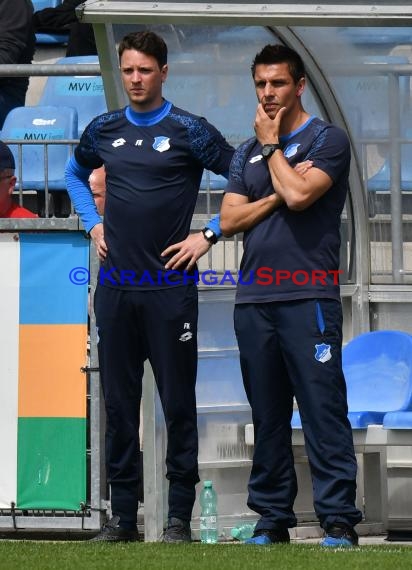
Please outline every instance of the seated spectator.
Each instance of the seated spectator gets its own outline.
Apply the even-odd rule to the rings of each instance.
[[[31,0],[2,0],[0,4],[0,64],[31,64],[35,48],[35,36],[32,23],[33,7]],[[24,106],[29,82],[29,77],[22,77],[0,76],[0,131],[8,113],[16,107]]]
[[[93,170],[89,177],[89,183],[93,196],[97,209],[98,213],[102,216],[104,212],[106,189],[105,178],[106,180],[105,167],[103,166],[99,168],[94,170]]]
[[[9,148],[0,140],[0,218],[37,218],[38,216],[27,209],[16,204],[12,200],[12,196],[16,182],[16,176],[14,175],[15,167],[15,163],[13,155]]]
[[[83,23],[79,22],[74,9],[86,0],[63,0],[62,4],[54,8],[48,8],[35,12],[33,18],[33,22],[36,33],[47,33],[56,34],[69,33],[69,38],[66,53],[66,57],[75,56],[96,55],[97,51],[92,24]]]

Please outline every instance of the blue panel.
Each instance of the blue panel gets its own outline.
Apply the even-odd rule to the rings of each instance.
[[[82,324],[87,322],[89,250],[89,241],[81,232],[73,232],[53,233],[20,233],[21,248],[20,257],[20,324]]]

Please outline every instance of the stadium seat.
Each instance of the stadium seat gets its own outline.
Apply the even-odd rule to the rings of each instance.
[[[401,191],[412,191],[412,140],[410,144],[401,144],[401,174],[400,187]],[[367,181],[367,187],[368,191],[373,192],[379,191],[384,192],[390,192],[390,184],[391,168],[389,159],[386,159],[380,170]]]
[[[385,415],[383,421],[383,427],[386,429],[412,429],[412,411],[401,411],[397,412],[390,412]]]
[[[69,34],[65,33],[46,33],[35,33],[36,39],[36,44],[45,44],[60,45],[64,45],[68,43],[69,38]]]
[[[39,106],[29,107],[19,107],[12,110],[6,117],[2,131],[2,137],[5,142],[15,139],[21,140],[25,143],[21,146],[21,178],[16,185],[23,190],[36,190],[41,196],[40,202],[44,201],[44,191],[47,185],[48,191],[61,193],[66,190],[64,175],[66,165],[71,153],[70,144],[53,144],[53,141],[68,139],[74,141],[77,137],[78,126],[77,121],[77,111],[73,107]],[[17,177],[20,173],[19,162],[19,145],[10,144],[10,148],[15,157]],[[30,144],[31,141],[42,141],[46,144]]]
[[[200,185],[200,191],[204,191],[209,190],[213,191],[218,190],[224,190],[227,185],[227,180],[224,176],[213,173],[215,172],[205,170],[202,177]]]
[[[62,0],[32,0],[33,7],[35,12],[48,8],[54,8],[58,6],[62,3]]]
[[[349,342],[343,350],[343,367],[347,384],[348,396],[349,418],[353,427],[363,428],[370,424],[382,424],[385,415],[389,412],[398,412],[412,409],[412,336],[405,332],[393,330],[383,330],[363,334],[356,337]]]
[[[90,121],[98,115],[107,111],[107,106],[104,93],[103,82],[101,76],[50,76],[47,80],[39,101],[39,105],[55,105],[70,106],[76,108],[78,116],[78,136],[80,136]],[[59,64],[84,64],[99,63],[98,56],[93,55],[89,56],[77,56],[61,58],[55,63]]]
[[[412,410],[412,336],[405,332],[392,330],[381,330],[362,334],[352,339],[344,348],[342,352],[342,361],[347,387],[349,412],[348,417],[353,429],[364,428],[372,424],[382,424],[386,416],[388,423],[390,418],[400,417],[406,411]],[[292,419],[292,427],[298,429],[302,427],[299,411],[294,411]]]

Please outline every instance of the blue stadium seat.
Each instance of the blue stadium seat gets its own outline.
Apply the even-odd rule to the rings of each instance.
[[[107,106],[104,93],[103,82],[101,76],[50,76],[47,80],[39,102],[40,105],[57,105],[70,106],[76,108],[78,116],[78,135],[80,136],[90,121],[98,115],[107,111]],[[89,56],[77,56],[61,58],[55,63],[59,64],[82,64],[99,63],[98,56],[93,55]]]
[[[412,336],[402,331],[388,330],[382,330],[363,334],[356,337],[349,342],[343,350],[343,367],[347,384],[348,396],[349,418],[353,427],[361,428],[371,424],[381,424],[386,413],[412,409]]]
[[[36,44],[49,44],[64,45],[68,43],[69,38],[69,34],[65,33],[37,33],[35,34],[36,40]]]
[[[383,428],[388,429],[412,429],[412,411],[401,411],[397,412],[390,412],[385,415],[383,421]]]
[[[43,141],[48,143],[64,139],[76,139],[78,127],[77,122],[77,112],[73,107],[39,106],[30,107],[19,107],[10,111],[5,120],[2,131],[3,140],[17,139],[25,142],[22,148],[22,180],[18,180],[18,187],[22,186],[22,190],[31,190],[44,191],[46,182],[45,163],[45,145],[32,145],[29,141]],[[66,189],[64,177],[65,167],[71,153],[70,144],[47,144],[47,175],[48,189],[59,191]],[[18,145],[9,145],[16,159],[16,174],[19,174],[18,162],[19,158]]]
[[[342,353],[343,367],[347,386],[349,418],[352,428],[365,428],[371,424],[382,424],[386,417],[390,418],[389,413],[400,414],[412,409],[412,336],[405,332],[392,330],[384,330],[361,334],[350,341],[344,348]],[[292,428],[302,428],[299,412],[295,411],[292,420]]]
[[[35,12],[42,10],[46,8],[54,8],[58,6],[62,3],[62,0],[32,0],[33,7]]]
[[[401,191],[412,191],[412,139],[410,144],[401,144],[401,176],[400,187]],[[382,192],[390,192],[390,181],[391,171],[389,159],[386,159],[380,170],[367,181],[367,187],[368,191],[373,192],[379,191]]]
[[[300,415],[298,411],[296,409],[293,413],[292,417],[291,424],[292,429],[302,429],[302,425]]]

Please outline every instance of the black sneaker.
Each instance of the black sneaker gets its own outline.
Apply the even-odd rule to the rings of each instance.
[[[353,527],[346,525],[342,524],[342,525],[337,524],[327,528],[325,532],[325,536],[320,543],[321,547],[334,548],[350,548],[358,545],[358,536]]]
[[[164,531],[162,539],[162,542],[169,543],[175,543],[190,542],[192,541],[190,523],[175,517],[172,517],[168,519],[167,527]]]
[[[120,517],[114,515],[102,528],[96,536],[89,541],[92,542],[129,542],[138,540],[138,534],[137,530],[131,530],[123,528],[118,525]]]
[[[267,545],[281,543],[290,543],[290,538],[289,533],[287,529],[275,529],[271,530],[263,529],[255,531],[252,537],[244,541],[244,544]]]

